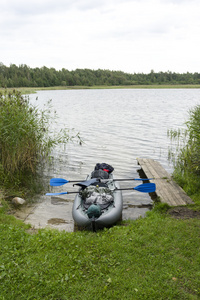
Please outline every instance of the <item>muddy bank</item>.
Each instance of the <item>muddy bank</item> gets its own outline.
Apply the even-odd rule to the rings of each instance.
[[[199,220],[200,216],[200,211],[195,210],[191,209],[190,209],[187,207],[177,207],[169,209],[168,214],[172,217],[178,219],[183,219],[198,218]]]

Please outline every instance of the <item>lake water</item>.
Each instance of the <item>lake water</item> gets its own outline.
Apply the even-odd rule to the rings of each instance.
[[[47,178],[60,177],[70,180],[83,180],[93,170],[96,163],[106,162],[115,168],[114,174],[116,178],[139,178],[138,172],[137,157],[146,158],[151,158],[159,161],[170,174],[173,170],[168,160],[168,148],[170,144],[170,140],[167,136],[167,131],[171,129],[176,129],[184,127],[184,123],[188,118],[188,111],[200,102],[200,89],[106,89],[94,90],[90,90],[72,90],[40,91],[36,94],[30,95],[30,101],[42,109],[47,101],[51,99],[52,108],[56,110],[58,117],[53,129],[57,131],[63,128],[74,128],[74,132],[79,132],[84,142],[82,146],[70,143],[65,147],[58,147],[53,154],[55,163],[53,168],[46,171]],[[123,219],[140,217],[149,209],[144,206],[150,204],[151,200],[148,194],[132,191],[123,191],[124,204]],[[44,197],[42,204],[47,206],[50,201],[59,204],[61,212],[68,210],[70,216],[70,211],[74,195],[68,195],[51,200]],[[69,184],[58,188],[53,188],[52,191],[74,191],[75,187]],[[133,187],[143,182],[129,181],[121,183],[121,187]],[[59,213],[53,214],[54,209],[52,208],[52,219],[59,218]],[[60,228],[64,228],[68,222],[62,215],[65,221]]]

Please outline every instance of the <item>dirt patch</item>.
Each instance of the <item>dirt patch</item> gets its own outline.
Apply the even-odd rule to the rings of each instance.
[[[169,213],[173,218],[180,219],[198,218],[200,218],[200,211],[193,210],[186,207],[176,207],[171,209],[168,211],[168,215]]]
[[[55,225],[63,224],[64,223],[69,223],[65,220],[60,218],[52,218],[48,220],[48,224]]]

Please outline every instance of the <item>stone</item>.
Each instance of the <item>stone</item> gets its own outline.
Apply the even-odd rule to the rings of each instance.
[[[16,205],[22,205],[26,203],[27,202],[23,199],[19,197],[16,197],[12,199],[12,203]]]

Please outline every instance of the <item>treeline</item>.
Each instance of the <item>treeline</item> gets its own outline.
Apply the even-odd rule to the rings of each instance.
[[[200,84],[200,73],[189,73],[189,72],[181,74],[168,71],[169,72],[159,72],[157,73],[152,70],[149,74],[137,73],[131,74],[120,71],[114,71],[98,69],[99,70],[83,69],[77,69],[73,71],[70,71],[66,69],[58,70],[51,68],[44,67],[40,68],[31,68],[24,64],[17,66],[12,64],[8,67],[0,63],[0,87],[41,87],[64,86],[104,86],[141,85],[164,84],[168,85],[183,84]]]

